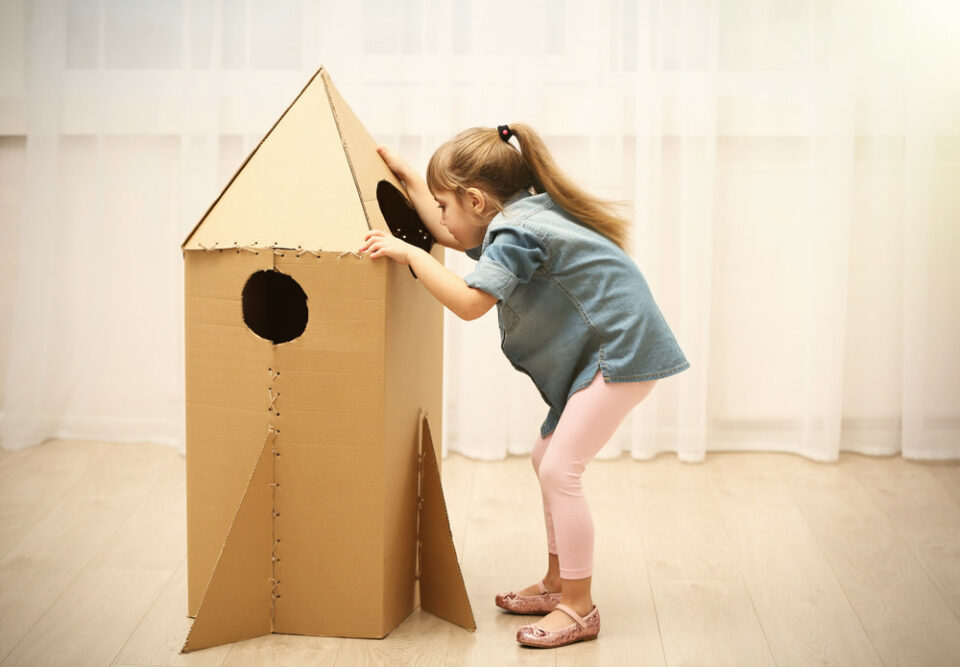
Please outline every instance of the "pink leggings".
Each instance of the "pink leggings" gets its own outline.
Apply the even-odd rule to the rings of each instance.
[[[605,383],[599,370],[590,385],[576,392],[568,399],[555,430],[545,438],[539,437],[530,456],[541,485],[549,552],[558,555],[561,578],[578,579],[592,576],[593,564],[594,529],[592,517],[582,489],[581,477],[586,465],[608,441],[626,415],[650,393],[657,381]]]

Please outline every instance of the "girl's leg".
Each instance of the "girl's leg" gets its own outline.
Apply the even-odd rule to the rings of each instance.
[[[547,538],[548,552],[551,554],[557,554],[553,523],[548,498],[541,488],[545,519]],[[546,436],[546,438],[538,437],[531,454],[531,459],[535,473],[539,476],[539,468],[544,455],[549,444],[553,436],[553,432]]]
[[[599,369],[591,384],[573,395],[568,401],[540,461],[538,473],[545,501],[551,513],[565,600],[571,590],[570,601],[582,605],[589,600],[589,580],[592,576],[593,566],[594,527],[589,507],[583,493],[581,478],[586,465],[607,442],[627,414],[649,394],[657,381],[605,383]]]
[[[554,534],[553,521],[547,496],[541,488],[548,549],[548,569],[544,580],[547,584],[547,589],[554,592],[560,590],[560,581],[559,562]],[[537,473],[546,450],[554,434],[550,433],[545,438],[538,436],[537,441],[534,446],[531,455],[531,459],[534,471]],[[537,588],[535,584],[520,592],[522,594],[537,594]]]

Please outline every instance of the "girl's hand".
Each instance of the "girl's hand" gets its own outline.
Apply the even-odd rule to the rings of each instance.
[[[409,265],[409,255],[417,248],[401,240],[383,230],[376,229],[370,231],[365,238],[365,244],[360,248],[360,252],[371,251],[370,258],[374,259],[382,256],[386,256],[403,265]]]
[[[393,171],[400,180],[405,184],[409,176],[413,171],[411,166],[405,160],[386,145],[380,145],[377,149],[378,153],[386,163],[389,168]]]

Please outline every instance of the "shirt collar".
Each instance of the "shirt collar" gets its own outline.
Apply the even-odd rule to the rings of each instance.
[[[487,229],[483,242],[474,248],[466,249],[466,255],[478,260],[484,246],[489,238],[489,231],[494,222],[503,218],[503,212],[499,212],[493,219]],[[503,202],[504,211],[526,198],[533,196],[528,190],[520,190]]]
[[[503,204],[504,208],[505,208],[519,201],[528,197],[532,196],[530,192],[526,190],[521,190],[516,193],[507,199]]]

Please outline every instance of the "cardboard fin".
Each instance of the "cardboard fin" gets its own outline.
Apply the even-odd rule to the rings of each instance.
[[[277,433],[271,429],[267,435],[203,596],[196,616],[180,653],[221,645],[272,633],[273,521],[273,443]]]
[[[422,452],[421,480],[422,504],[419,524],[421,533],[420,570],[420,596],[422,609],[441,618],[471,631],[476,630],[476,625],[460,568],[450,528],[436,455],[426,415],[421,413],[421,442]]]

